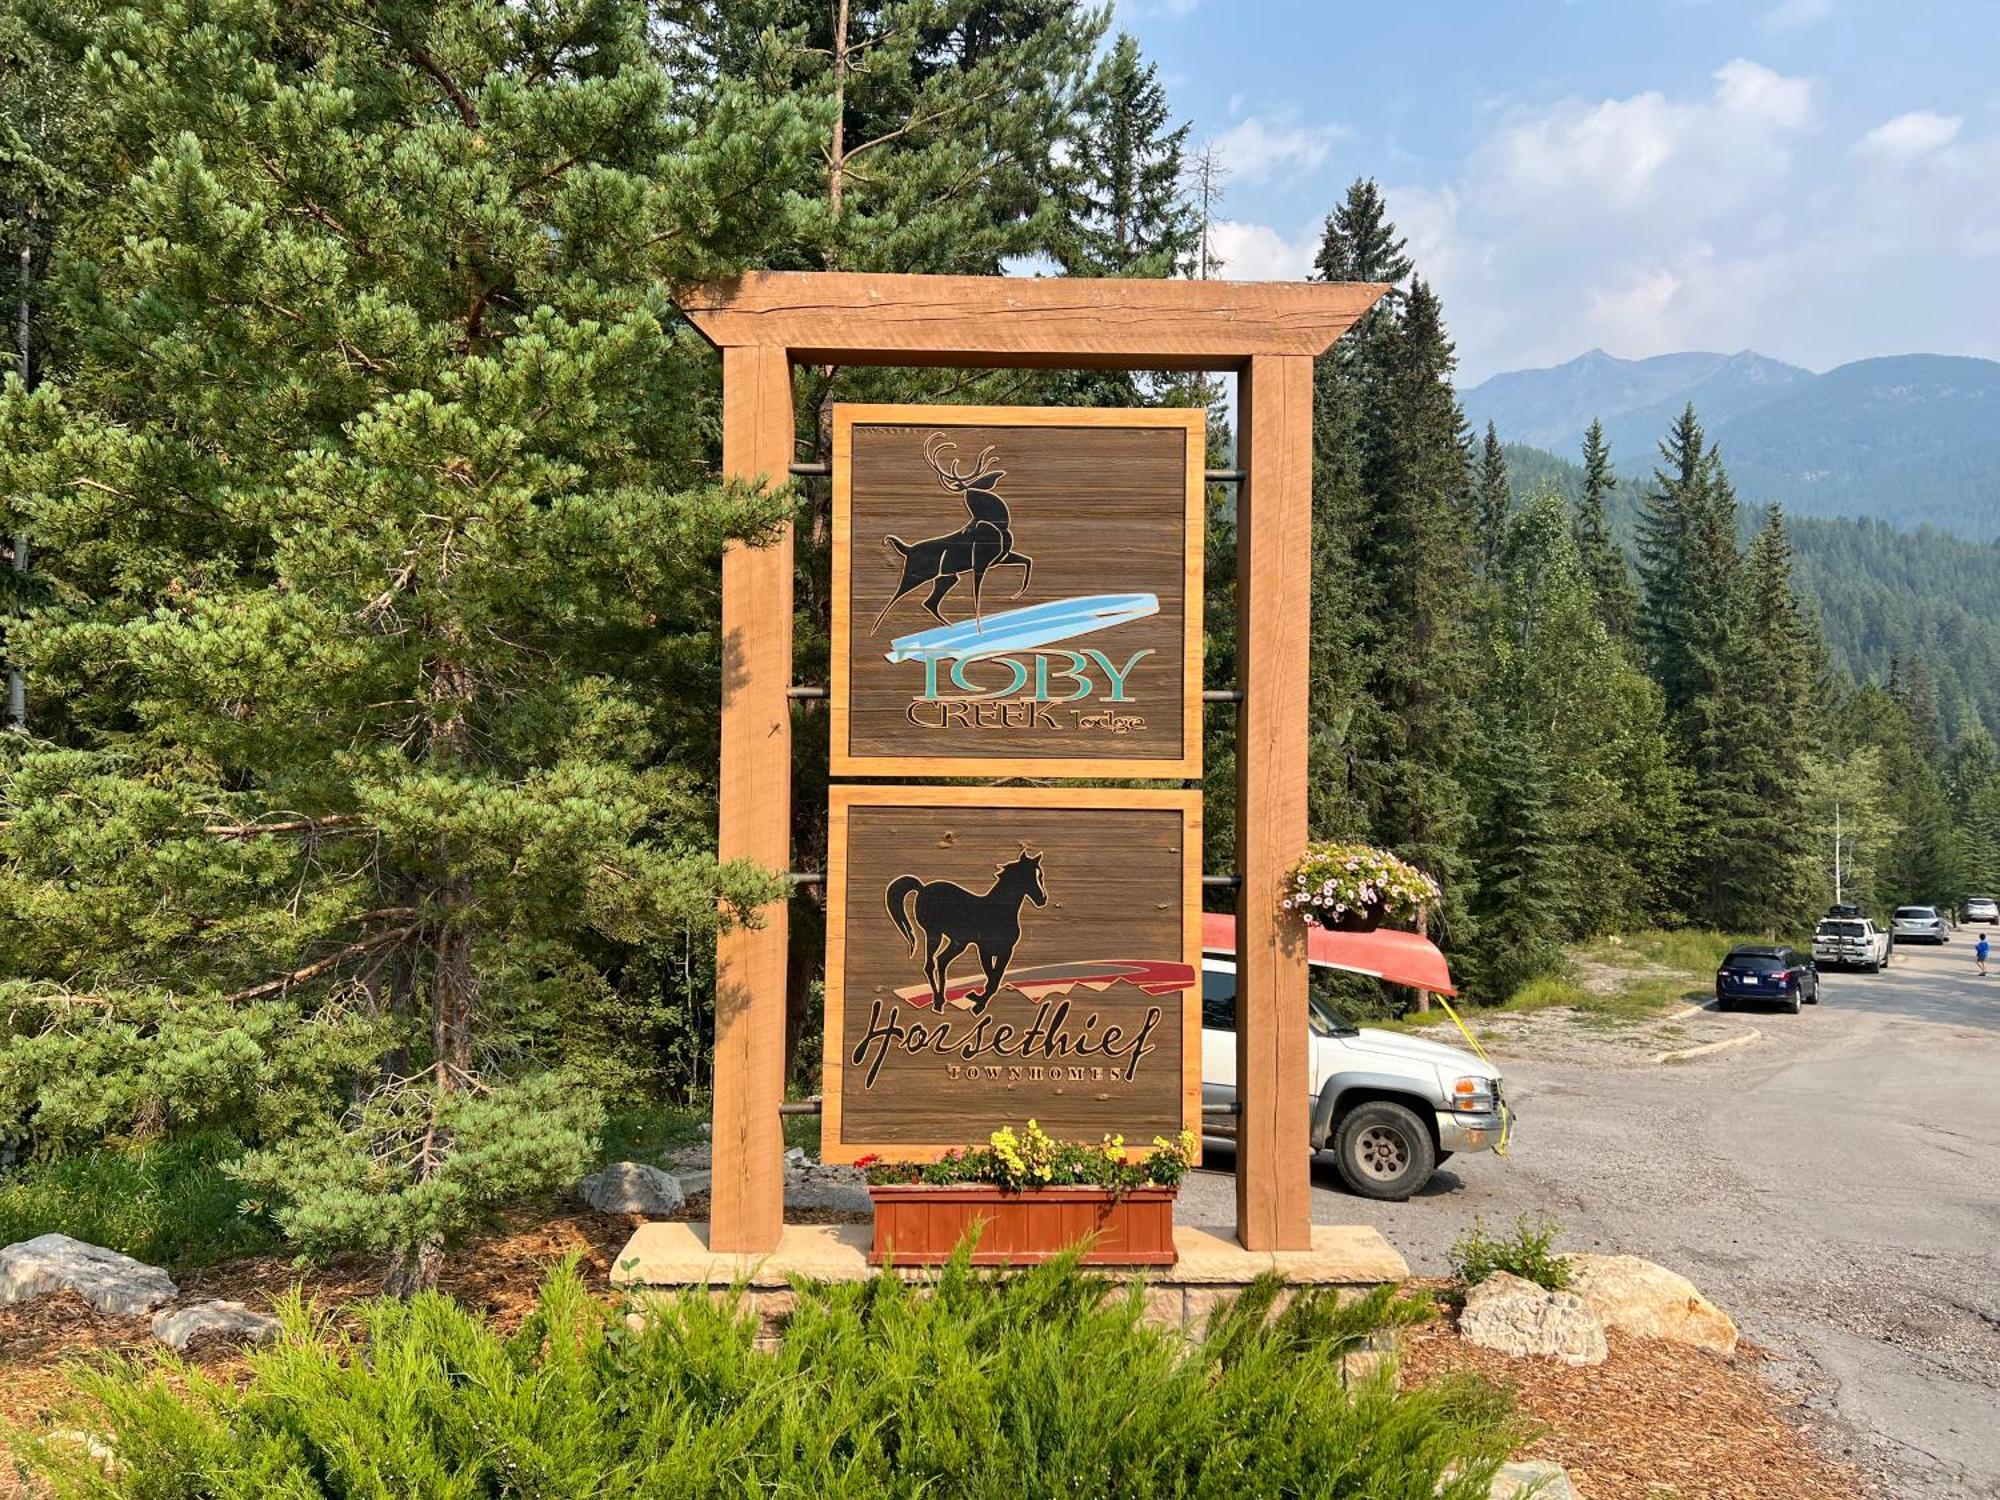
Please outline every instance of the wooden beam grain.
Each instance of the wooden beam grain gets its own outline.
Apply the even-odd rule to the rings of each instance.
[[[780,1123],[785,1047],[787,908],[783,899],[765,908],[761,927],[737,927],[720,936],[717,956],[711,1244],[718,1251],[767,1252],[777,1248],[783,1216],[782,1132]],[[722,564],[723,684],[718,849],[721,859],[749,858],[777,872],[789,868],[791,815],[791,714],[793,539],[789,526],[762,547],[731,543]],[[795,443],[790,364],[783,348],[749,347],[724,349],[723,465],[726,476],[785,482]]]
[[[1369,283],[1252,283],[1115,279],[934,276],[820,272],[755,272],[682,294],[679,304],[700,331],[718,347],[775,347],[807,363],[927,364],[1075,368],[1236,369],[1250,358],[1268,355],[1314,356],[1326,351],[1387,289]]]
[[[1238,672],[1245,699],[1238,726],[1237,857],[1242,880],[1237,900],[1238,1235],[1246,1250],[1309,1249],[1311,1236],[1306,942],[1301,919],[1280,909],[1283,880],[1304,850],[1307,830],[1307,702],[1310,622],[1312,359],[1304,354],[1252,357],[1238,393],[1246,476],[1238,512]]]

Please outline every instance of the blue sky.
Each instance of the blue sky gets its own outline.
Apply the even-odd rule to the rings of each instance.
[[[1119,0],[1115,24],[1138,35],[1197,141],[1212,140],[1231,171],[1218,239],[1231,278],[1303,276],[1327,210],[1356,175],[1378,178],[1422,272],[1441,288],[1468,384],[1501,369],[1557,363],[1597,346],[1630,358],[1688,348],[1750,349],[1817,369],[1868,356],[1921,350],[2000,357],[2000,0],[1388,0]]]

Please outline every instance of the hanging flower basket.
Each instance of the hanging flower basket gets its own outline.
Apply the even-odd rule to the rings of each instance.
[[[924,1265],[946,1262],[969,1235],[979,1234],[971,1260],[978,1265],[1034,1265],[1086,1241],[1082,1263],[1098,1265],[1172,1265],[1178,1259],[1173,1237],[1173,1209],[1179,1186],[1199,1144],[1189,1131],[1173,1142],[1157,1137],[1150,1154],[1133,1161],[1121,1137],[1107,1137],[1098,1146],[1055,1141],[1031,1119],[1022,1136],[1007,1128],[993,1133],[988,1146],[949,1154],[933,1163],[897,1163],[862,1157],[875,1214],[870,1264]]]
[[[1383,850],[1364,843],[1313,843],[1291,873],[1282,904],[1285,910],[1297,910],[1309,923],[1337,931],[1370,931],[1386,923],[1416,920],[1425,909],[1437,905],[1442,896],[1437,882],[1423,871]]]

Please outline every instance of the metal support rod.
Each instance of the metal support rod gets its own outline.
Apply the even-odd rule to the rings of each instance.
[[[1239,889],[1242,883],[1242,876],[1237,873],[1212,875],[1206,873],[1200,878],[1204,888],[1215,889]]]
[[[1246,700],[1242,689],[1206,689],[1200,694],[1204,703],[1222,703],[1241,704]]]
[[[822,1113],[822,1102],[818,1095],[803,1101],[788,1101],[780,1104],[778,1112],[781,1117],[816,1116]]]
[[[1245,471],[1240,469],[1209,469],[1205,471],[1205,481],[1209,483],[1241,483],[1245,477]]]
[[[830,477],[831,471],[830,462],[795,462],[789,465],[790,476],[805,478]]]
[[[830,690],[824,685],[796,684],[787,688],[787,696],[794,700],[810,701],[827,699]]]
[[[1240,1102],[1232,1101],[1225,1104],[1203,1105],[1202,1112],[1205,1116],[1209,1115],[1224,1116],[1234,1116],[1241,1113],[1241,1107]]]
[[[803,871],[801,872],[789,872],[788,878],[794,886],[811,886],[824,885],[826,878],[825,873],[820,871]]]

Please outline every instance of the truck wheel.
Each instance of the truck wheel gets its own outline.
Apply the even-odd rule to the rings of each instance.
[[[1359,1196],[1386,1201],[1403,1201],[1422,1188],[1431,1176],[1435,1165],[1435,1149],[1428,1129],[1415,1113],[1400,1104],[1371,1100],[1354,1108],[1342,1119],[1336,1134],[1336,1165],[1345,1184]]]

